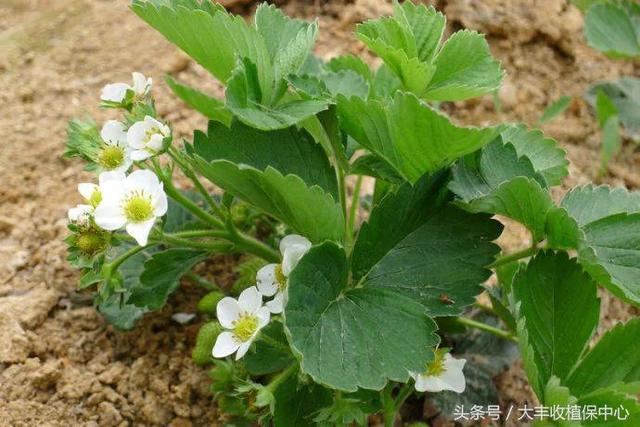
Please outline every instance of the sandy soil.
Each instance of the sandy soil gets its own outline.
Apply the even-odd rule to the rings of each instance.
[[[205,72],[192,63],[127,10],[125,0],[0,0],[0,295],[0,426],[43,426],[216,425],[218,417],[207,391],[208,383],[205,370],[194,366],[189,357],[198,324],[180,326],[169,319],[172,312],[193,312],[199,291],[185,286],[185,291],[172,298],[170,307],[145,319],[135,331],[123,334],[107,326],[91,306],[89,297],[75,292],[77,274],[65,263],[65,209],[80,201],[75,184],[90,178],[79,162],[61,159],[66,122],[77,115],[92,114],[99,122],[113,116],[113,112],[97,109],[99,89],[109,81],[128,81],[130,72],[136,69],[154,78],[154,89],[160,113],[173,124],[179,135],[188,136],[191,129],[204,127],[205,120],[183,106],[161,81],[167,72],[187,81],[210,82]],[[451,0],[437,2],[449,17],[450,29],[466,27],[487,33],[494,53],[502,60],[508,76],[500,95],[502,113],[496,113],[491,97],[451,106],[450,112],[462,122],[481,124],[501,120],[535,122],[545,106],[564,94],[579,96],[590,82],[640,73],[638,64],[610,61],[588,48],[581,37],[582,15],[561,0]],[[347,51],[360,52],[364,49],[349,36],[355,22],[376,16],[390,8],[384,0],[325,2],[290,1],[285,7],[293,14],[309,17],[321,13],[322,34],[317,53],[328,57]],[[586,104],[577,98],[564,117],[543,127],[564,145],[573,164],[566,186],[592,181],[597,174],[599,134]],[[533,400],[519,365],[497,379],[503,404]],[[639,186],[638,155],[628,146],[605,181],[616,185]],[[603,293],[603,324],[607,325],[637,313]],[[526,234],[516,232],[502,238],[506,245],[515,249],[525,244]],[[228,262],[216,266],[225,281]]]

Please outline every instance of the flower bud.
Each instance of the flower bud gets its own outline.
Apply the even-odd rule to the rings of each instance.
[[[198,303],[197,308],[198,312],[214,315],[216,311],[216,307],[218,303],[225,295],[218,291],[212,291],[204,296]]]
[[[194,362],[199,365],[206,365],[213,362],[212,351],[214,344],[218,336],[222,331],[222,327],[216,322],[210,322],[201,326],[196,339],[196,344],[192,352],[192,358]]]

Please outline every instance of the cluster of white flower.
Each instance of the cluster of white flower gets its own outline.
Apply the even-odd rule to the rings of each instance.
[[[261,329],[269,323],[271,313],[276,314],[282,313],[285,301],[288,277],[300,260],[311,247],[311,242],[303,236],[295,235],[288,235],[281,240],[280,248],[283,261],[279,264],[268,264],[259,270],[256,278],[257,286],[252,286],[243,291],[237,300],[230,297],[223,298],[217,305],[217,319],[226,330],[218,336],[212,351],[213,357],[220,358],[228,356],[236,352],[236,360],[244,356]],[[263,297],[274,297],[269,301],[263,304]]]
[[[124,228],[142,247],[147,244],[149,234],[157,218],[163,216],[167,210],[167,198],[162,185],[155,173],[149,170],[136,170],[126,176],[134,161],[141,161],[157,154],[164,148],[165,140],[171,136],[170,127],[147,115],[143,120],[133,124],[127,129],[124,123],[116,120],[109,120],[103,124],[100,134],[102,145],[97,157],[97,161],[103,172],[99,175],[98,185],[91,183],[81,183],[77,189],[87,202],[68,210],[68,220],[81,225],[92,223],[105,230],[112,231]],[[127,99],[141,99],[147,96],[151,89],[152,81],[140,73],[133,73],[133,87],[123,83],[108,84],[102,89],[101,100],[120,105]]]
[[[224,358],[236,352],[236,361],[245,355],[263,327],[269,323],[271,314],[281,314],[284,307],[289,276],[300,260],[311,247],[311,242],[303,236],[289,235],[282,239],[280,246],[282,260],[281,264],[268,264],[259,270],[256,278],[257,286],[250,287],[243,291],[237,300],[230,297],[223,298],[217,305],[217,319],[225,330],[218,336],[212,351],[213,357]],[[466,386],[463,371],[466,360],[453,358],[447,351],[436,350],[434,360],[428,364],[422,373],[409,373],[415,382],[415,389],[420,392],[438,392],[446,390],[462,393]],[[263,297],[274,297],[269,301],[263,304]]]

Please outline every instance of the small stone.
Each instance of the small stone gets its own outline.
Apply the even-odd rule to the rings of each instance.
[[[108,402],[102,402],[98,405],[100,412],[100,425],[109,427],[114,426],[118,426],[122,420],[122,416],[112,403]]]
[[[118,383],[122,376],[125,370],[125,366],[120,362],[116,362],[110,366],[103,372],[98,376],[99,381],[105,384],[114,384]]]

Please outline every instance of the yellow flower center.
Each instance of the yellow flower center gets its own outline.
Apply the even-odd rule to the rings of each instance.
[[[235,321],[234,326],[234,334],[237,339],[242,342],[245,342],[251,338],[258,328],[258,320],[256,316],[248,314],[242,314],[239,319]]]
[[[142,222],[151,219],[153,215],[153,205],[150,197],[141,192],[137,192],[128,197],[124,204],[123,208],[124,214],[128,221],[133,222]]]
[[[102,195],[100,191],[96,189],[97,190],[94,190],[89,199],[89,204],[94,208],[95,208],[99,205],[102,200]]]
[[[436,350],[434,353],[435,356],[433,361],[427,363],[426,368],[426,376],[439,376],[443,374],[446,370],[444,363],[444,356],[447,353],[441,350]]]
[[[84,253],[90,255],[94,254],[104,248],[105,244],[105,239],[103,234],[90,230],[77,234],[76,242],[76,246]]]
[[[282,270],[282,268],[281,264],[278,264],[275,268],[275,276],[276,282],[280,291],[284,291],[286,287],[287,281],[287,279]]]
[[[101,151],[98,157],[98,161],[104,168],[108,170],[112,170],[122,165],[124,158],[124,152],[122,148],[117,146],[105,146]]]
[[[148,144],[153,136],[153,135],[157,134],[161,134],[160,129],[157,127],[152,127],[145,132],[145,136],[143,141],[145,145]]]

